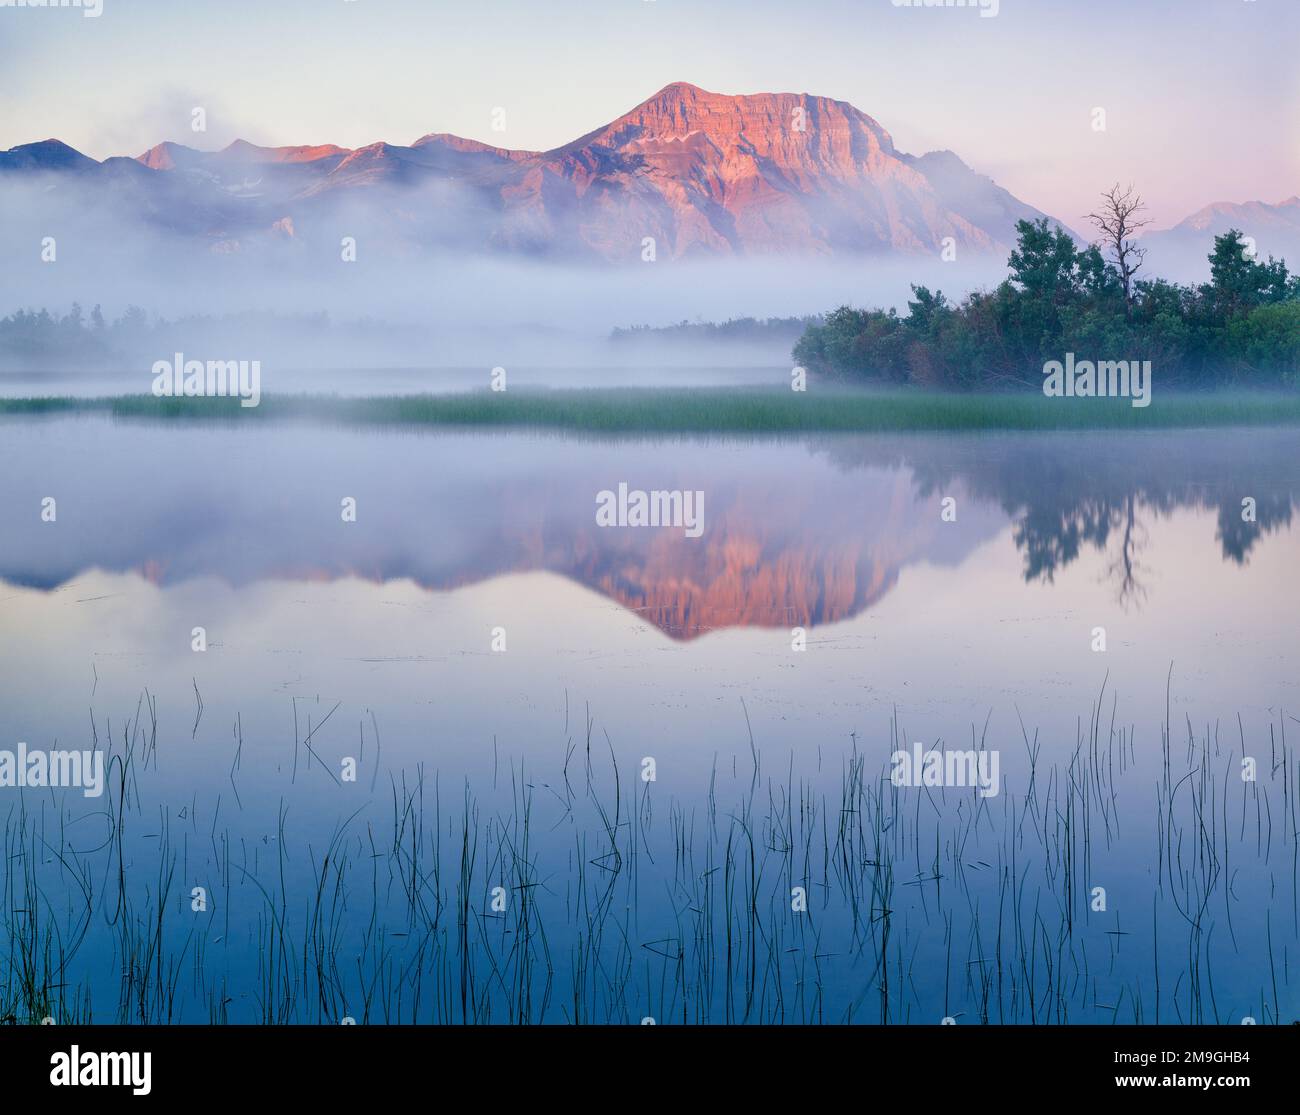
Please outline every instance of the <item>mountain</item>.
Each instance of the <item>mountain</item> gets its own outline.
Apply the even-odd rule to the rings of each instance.
[[[639,252],[643,237],[654,237],[657,251],[675,258],[705,255],[938,252],[945,237],[975,252],[1001,252],[1014,242],[1015,219],[1043,216],[1004,192],[991,204],[985,183],[953,156],[938,165],[897,152],[890,134],[873,119],[845,102],[797,94],[719,95],[680,82],[671,85],[614,122],[565,146],[519,164],[508,189],[509,215],[498,236],[509,246],[531,248],[559,242],[579,243],[607,259]]]
[[[172,229],[202,228],[210,240],[253,243],[286,226],[336,237],[342,213],[355,231],[358,220],[416,250],[445,245],[546,257],[637,261],[651,238],[657,259],[768,255],[824,256],[939,253],[949,238],[959,252],[1003,255],[1014,242],[1015,221],[1045,216],[945,151],[916,156],[899,151],[884,126],[846,102],[802,94],[721,95],[676,82],[609,124],[550,152],[515,151],[445,134],[429,134],[406,146],[380,142],[352,150],[330,145],[269,148],[238,141],[218,152],[207,152],[163,142],[133,161],[146,173],[129,187],[126,207]],[[0,154],[0,174],[6,180],[32,173],[75,174],[93,181],[101,165],[54,140]]]
[[[1259,259],[1271,256],[1287,260],[1293,269],[1300,269],[1300,195],[1275,204],[1256,201],[1241,203],[1217,202],[1202,208],[1170,229],[1152,232],[1143,238],[1142,244],[1149,249],[1150,262],[1164,269],[1172,276],[1190,279],[1208,279],[1207,257],[1213,247],[1214,238],[1234,228],[1254,239]]]
[[[1265,233],[1274,232],[1293,234],[1300,229],[1300,195],[1274,205],[1256,201],[1241,204],[1213,203],[1182,221],[1174,229],[1194,233],[1221,233],[1229,228],[1252,229]]]
[[[55,138],[43,141],[14,147],[0,154],[0,172],[66,172],[78,173],[87,171],[101,165]]]

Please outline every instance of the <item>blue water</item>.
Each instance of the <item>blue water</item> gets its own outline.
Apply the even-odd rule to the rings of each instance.
[[[974,1023],[1293,1020],[1297,1015],[1296,669],[1297,436],[1290,432],[620,440],[521,434],[371,431],[274,424],[217,427],[66,418],[0,423],[0,748],[100,748],[108,758],[108,791],[0,788],[6,831],[0,1003],[14,1017],[137,1021],[754,1022]],[[705,533],[595,526],[595,494],[618,485],[704,492]],[[911,745],[998,753],[999,791],[892,785],[891,753]]]

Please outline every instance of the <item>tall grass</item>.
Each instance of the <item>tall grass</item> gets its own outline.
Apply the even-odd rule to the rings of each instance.
[[[355,398],[325,395],[264,395],[258,407],[245,408],[231,398],[157,398],[147,395],[95,398],[47,397],[0,399],[0,416],[108,415],[122,420],[257,422],[290,420],[355,425],[554,429],[610,433],[696,433],[773,434],[811,432],[1150,429],[1300,424],[1300,395],[1156,394],[1150,406],[1136,409],[1125,399],[1051,399],[1035,394],[964,395],[909,393],[882,394],[813,388],[805,393],[767,389],[616,389],[488,392]]]
[[[895,719],[873,743],[854,738],[829,762],[791,755],[776,764],[746,728],[714,762],[706,787],[682,784],[665,761],[651,783],[586,716],[575,732],[566,721],[548,769],[507,760],[490,786],[463,786],[448,796],[424,768],[392,771],[362,803],[293,818],[302,801],[341,788],[318,769],[332,744],[317,724],[306,770],[294,770],[286,744],[266,761],[275,824],[259,828],[251,799],[224,817],[221,787],[206,787],[177,810],[155,785],[173,758],[160,743],[153,698],[105,741],[111,780],[105,803],[78,817],[79,798],[12,790],[0,876],[0,1019],[16,1024],[55,1020],[367,1023],[707,1023],[1056,1024],[1075,1022],[1291,1022],[1299,1002],[1290,963],[1300,938],[1298,772],[1280,712],[1263,737],[1164,722],[1158,742],[1143,751],[1103,688],[1072,740],[1047,761],[1036,732],[998,741],[1004,756],[1017,744],[1024,755],[995,798],[964,788],[902,788],[888,779],[888,755],[911,737]],[[205,879],[216,909],[195,916],[189,887]],[[1244,752],[1258,758],[1258,780],[1241,781],[1237,769]],[[988,748],[987,728],[973,727],[966,749]],[[807,893],[807,910],[794,909],[794,889]],[[1098,909],[1095,887],[1107,887],[1108,905]]]

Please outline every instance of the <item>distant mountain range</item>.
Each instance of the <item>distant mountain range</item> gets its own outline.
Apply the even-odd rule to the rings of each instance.
[[[337,244],[344,235],[371,237],[389,252],[416,259],[433,251],[458,250],[571,260],[636,262],[652,240],[656,259],[782,256],[936,255],[951,241],[960,256],[1005,256],[1014,243],[1016,221],[1046,216],[944,150],[916,156],[901,152],[879,122],[845,102],[803,94],[721,95],[676,82],[602,128],[548,152],[510,150],[439,132],[403,146],[380,142],[352,150],[335,145],[263,147],[239,140],[213,153],[166,141],[135,158],[115,157],[99,162],[54,139],[0,151],[0,184],[38,184],[40,206],[97,212],[109,221],[141,221],[166,235],[223,253],[256,251],[289,241]],[[1143,241],[1152,251],[1148,271],[1200,275],[1214,235],[1236,228],[1255,238],[1261,251],[1300,263],[1300,196],[1280,203],[1212,204],[1168,230],[1148,232]]]
[[[175,235],[202,239],[216,251],[245,251],[265,241],[377,233],[409,254],[447,247],[561,258],[618,261],[641,259],[651,238],[657,259],[766,255],[822,256],[939,253],[949,238],[959,253],[1004,254],[1015,241],[1015,221],[1045,216],[944,150],[915,157],[899,150],[881,124],[845,102],[802,94],[721,95],[676,82],[611,123],[552,151],[513,151],[445,134],[429,134],[404,147],[381,142],[353,150],[331,145],[266,148],[239,141],[216,153],[165,142],[134,159],[92,160],[55,139],[0,152],[0,181],[39,179],[78,205],[85,191],[108,192],[126,213]]]
[[[1170,229],[1148,233],[1141,242],[1151,250],[1150,265],[1161,273],[1172,274],[1181,272],[1202,273],[1206,270],[1206,256],[1212,247],[1214,237],[1235,228],[1254,240],[1258,258],[1262,260],[1270,256],[1286,260],[1293,270],[1300,270],[1300,197],[1293,197],[1276,204],[1255,201],[1239,204],[1219,202],[1206,206]]]

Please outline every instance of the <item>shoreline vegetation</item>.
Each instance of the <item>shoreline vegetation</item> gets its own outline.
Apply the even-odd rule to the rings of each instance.
[[[239,397],[155,397],[149,394],[94,397],[57,396],[0,398],[0,417],[105,416],[120,420],[218,422],[301,421],[343,425],[454,428],[514,428],[635,434],[714,433],[760,434],[973,431],[1183,429],[1232,426],[1300,426],[1300,394],[1276,392],[1163,394],[1157,406],[1136,409],[1124,398],[1049,398],[1039,394],[952,394],[902,390],[870,391],[821,390],[812,385],[806,393],[779,388],[635,388],[536,390],[358,397],[319,394],[263,395],[259,407],[241,407]]]
[[[954,305],[940,292],[913,284],[907,313],[842,306],[809,325],[793,349],[794,360],[815,374],[849,383],[965,392],[1042,391],[1049,366],[1069,359],[1144,364],[1160,390],[1300,387],[1300,279],[1280,260],[1259,261],[1254,243],[1237,229],[1215,237],[1208,283],[1187,286],[1138,276],[1145,250],[1131,237],[1143,224],[1141,198],[1115,187],[1093,218],[1103,242],[1080,249],[1068,233],[1044,220],[1017,222],[1018,245],[1008,259],[1009,277],[991,291],[976,290]]]

